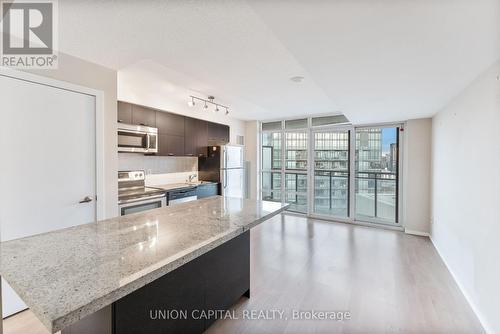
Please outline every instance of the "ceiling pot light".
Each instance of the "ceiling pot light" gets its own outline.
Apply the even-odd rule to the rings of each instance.
[[[294,76],[290,78],[291,81],[297,83],[299,83],[303,81],[304,79],[304,77],[302,76]]]

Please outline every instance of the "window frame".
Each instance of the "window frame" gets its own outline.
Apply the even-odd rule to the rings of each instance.
[[[406,122],[371,123],[355,125],[348,123],[329,124],[316,126],[312,126],[312,118],[330,116],[336,116],[332,115],[319,114],[306,117],[298,117],[266,120],[264,121],[259,121],[258,134],[258,142],[259,164],[257,182],[257,189],[258,199],[262,199],[262,185],[261,178],[263,172],[270,172],[262,169],[262,133],[275,132],[282,132],[281,145],[282,149],[281,158],[281,181],[280,188],[282,205],[286,203],[285,186],[286,173],[285,158],[286,132],[291,132],[306,131],[308,135],[307,142],[307,167],[306,171],[307,179],[307,213],[297,213],[308,217],[351,223],[361,225],[381,225],[399,230],[404,230],[404,223],[403,219],[404,215],[404,193],[403,188],[404,180],[403,176],[405,153],[404,130],[406,126]],[[391,223],[373,220],[355,220],[355,174],[356,134],[358,129],[371,128],[398,127],[400,130],[397,136],[399,152],[398,157],[397,180],[397,206],[396,219],[397,223]],[[349,215],[347,219],[318,214],[313,212],[314,190],[314,166],[312,166],[314,150],[313,136],[313,132],[333,130],[346,130],[350,130],[349,151]],[[307,128],[295,129],[285,129],[285,121],[307,118]],[[262,130],[262,123],[277,122],[281,122],[281,129],[277,130]]]

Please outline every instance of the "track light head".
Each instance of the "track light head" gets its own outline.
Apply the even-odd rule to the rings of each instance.
[[[191,100],[191,101],[188,102],[188,106],[190,107],[194,107],[195,106],[195,102],[193,96]]]
[[[229,111],[227,107],[226,108],[225,115],[228,115],[229,113]]]
[[[204,109],[208,109],[208,106],[206,100],[205,102]]]
[[[218,105],[217,104],[214,111],[217,112],[219,111]]]

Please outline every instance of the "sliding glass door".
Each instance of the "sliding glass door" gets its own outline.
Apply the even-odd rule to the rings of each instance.
[[[291,204],[288,211],[302,213],[319,218],[353,222],[357,221],[388,224],[398,224],[400,137],[400,125],[386,126],[355,127],[349,124],[334,124],[346,119],[331,116],[261,123],[261,199]]]
[[[355,220],[382,223],[389,223],[393,224],[398,223],[398,182],[399,160],[399,127],[365,127],[367,128],[356,128],[355,159]]]
[[[350,152],[350,130],[335,129],[331,130],[325,130],[313,131],[313,158],[314,162],[313,166],[314,170],[313,214],[329,216],[333,218],[343,218],[345,219],[349,217],[349,202]]]

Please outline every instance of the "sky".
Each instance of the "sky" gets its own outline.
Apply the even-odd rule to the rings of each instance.
[[[390,144],[392,143],[396,143],[396,129],[398,128],[382,128],[382,150],[384,154],[389,153],[390,149]]]

